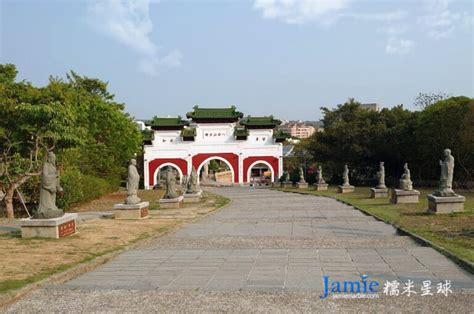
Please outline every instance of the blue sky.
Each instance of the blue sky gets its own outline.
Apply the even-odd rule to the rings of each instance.
[[[474,96],[474,73],[473,0],[421,0],[277,0],[219,1],[215,0],[147,1],[22,1],[0,0],[0,63],[15,63],[20,71],[20,79],[26,79],[37,85],[45,85],[50,75],[63,77],[70,70],[107,81],[117,100],[126,103],[126,110],[138,118],[184,114],[196,104],[214,107],[235,104],[244,113],[254,115],[273,114],[281,118],[313,120],[321,118],[320,106],[332,107],[352,96],[362,102],[377,102],[388,108],[401,103],[414,110],[412,103],[419,92],[443,92],[455,95]]]

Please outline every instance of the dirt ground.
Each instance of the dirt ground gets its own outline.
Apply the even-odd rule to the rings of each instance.
[[[58,239],[22,239],[18,231],[0,233],[0,254],[2,258],[2,264],[0,274],[0,292],[8,291],[12,287],[16,288],[22,285],[22,281],[27,283],[41,279],[47,274],[51,274],[73,265],[116,250],[143,239],[162,234],[178,225],[188,222],[226,204],[228,199],[205,192],[200,204],[186,204],[183,209],[169,210],[158,209],[158,201],[164,191],[140,191],[139,196],[144,200],[150,202],[150,218],[142,220],[130,220],[96,219],[77,222],[77,234],[69,237]],[[121,191],[105,196],[76,208],[70,212],[107,211],[112,209],[114,205],[125,198],[125,192]],[[8,225],[11,221],[0,221],[0,225]]]

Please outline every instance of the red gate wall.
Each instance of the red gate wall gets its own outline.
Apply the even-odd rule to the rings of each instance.
[[[243,162],[243,180],[244,182],[248,182],[249,178],[248,177],[248,172],[249,168],[254,162],[259,161],[265,161],[269,163],[271,165],[272,169],[271,169],[275,177],[275,178],[279,178],[278,169],[279,169],[278,158],[270,156],[254,156],[250,157],[247,157]]]
[[[150,187],[155,185],[154,178],[154,174],[157,168],[166,163],[170,163],[174,165],[180,169],[182,171],[183,175],[187,175],[187,161],[183,159],[175,158],[162,158],[158,159],[155,159],[149,162],[149,183]]]
[[[208,153],[204,154],[198,154],[192,157],[192,164],[195,168],[197,171],[199,167],[206,159],[213,157],[219,157],[224,159],[229,162],[231,166],[234,173],[234,183],[238,183],[239,178],[238,177],[239,171],[238,162],[238,156],[237,154],[229,153]]]

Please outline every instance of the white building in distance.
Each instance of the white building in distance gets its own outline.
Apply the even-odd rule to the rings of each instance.
[[[273,131],[281,122],[271,116],[259,117],[246,117],[233,106],[229,108],[202,108],[195,106],[193,111],[186,113],[189,120],[185,120],[180,117],[168,118],[162,118],[156,117],[146,123],[148,129],[152,130],[152,137],[145,142],[144,155],[144,184],[146,189],[151,189],[158,181],[158,175],[161,168],[169,166],[175,168],[180,178],[191,173],[193,166],[201,176],[204,166],[212,160],[219,160],[227,165],[232,175],[232,182],[236,184],[246,184],[252,181],[252,168],[265,166],[271,174],[272,183],[283,174],[283,154],[282,143],[286,138],[284,134]]]

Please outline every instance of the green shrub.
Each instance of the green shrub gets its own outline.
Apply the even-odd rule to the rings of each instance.
[[[57,199],[58,207],[68,210],[73,205],[89,201],[111,192],[117,189],[119,185],[118,180],[109,180],[89,175],[85,175],[75,168],[64,172],[61,178],[61,182],[64,192],[64,196]]]

